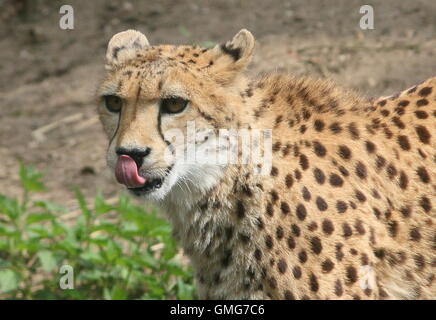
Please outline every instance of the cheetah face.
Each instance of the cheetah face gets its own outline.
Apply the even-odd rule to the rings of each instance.
[[[107,163],[114,173],[118,182],[126,186],[134,195],[150,200],[160,201],[169,198],[176,202],[183,202],[189,194],[205,192],[215,185],[221,176],[225,165],[209,161],[210,147],[217,147],[217,137],[213,133],[218,129],[232,126],[232,122],[236,120],[233,111],[226,110],[226,106],[230,104],[228,89],[232,82],[236,81],[239,71],[249,62],[254,44],[254,39],[248,31],[242,30],[229,43],[210,49],[187,46],[150,46],[145,36],[137,31],[129,30],[115,35],[109,43],[106,56],[108,75],[99,88],[99,114],[109,141],[107,153]]]

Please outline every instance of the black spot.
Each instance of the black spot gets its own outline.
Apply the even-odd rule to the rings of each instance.
[[[361,202],[365,202],[366,200],[366,196],[359,190],[355,190],[355,195],[358,201],[359,200]]]
[[[388,230],[391,237],[396,237],[396,236],[398,232],[398,222],[396,221],[389,221],[388,224]]]
[[[346,279],[348,284],[352,284],[356,282],[358,277],[357,274],[357,270],[352,266],[348,266],[346,269]]]
[[[350,133],[352,139],[356,140],[360,138],[360,134],[358,129],[356,125],[357,124],[353,122],[348,125],[348,129]]]
[[[342,146],[344,145],[340,146],[339,147],[339,153],[340,157],[346,160],[349,160],[351,157],[351,150],[346,146]]]
[[[302,221],[304,221],[307,215],[307,213],[306,209],[304,205],[300,203],[300,204],[297,205],[296,212],[298,218]]]
[[[419,203],[422,208],[423,208],[426,213],[430,212],[432,208],[432,205],[428,197],[424,196],[422,196]]]
[[[358,161],[356,165],[355,172],[358,177],[362,179],[366,179],[367,177],[367,173],[366,166],[360,161]]]
[[[322,224],[322,229],[325,234],[330,235],[332,234],[334,230],[334,226],[331,220],[327,219],[325,219]]]
[[[318,280],[317,280],[316,276],[312,273],[310,276],[309,280],[310,288],[312,292],[318,292],[319,288]]]
[[[417,169],[417,173],[421,181],[426,184],[430,182],[430,177],[425,167],[420,167]]]
[[[295,297],[291,291],[287,290],[284,293],[284,299],[287,300],[295,300]]]
[[[393,117],[392,120],[392,121],[399,129],[403,129],[405,128],[405,124],[400,120],[401,119],[397,117]]]
[[[231,261],[232,253],[230,250],[226,250],[224,253],[224,257],[222,258],[221,263],[223,267],[227,267],[229,266]]]
[[[409,105],[409,101],[407,100],[404,100],[400,101],[397,105],[401,107],[405,107]]]
[[[271,199],[273,203],[276,203],[277,202],[279,198],[278,193],[274,190],[273,189],[270,193],[271,195]]]
[[[413,256],[413,258],[415,262],[415,264],[418,270],[423,270],[425,267],[425,260],[424,256],[420,254],[417,254]]]
[[[323,261],[321,265],[323,272],[328,273],[333,270],[334,266],[334,264],[331,260],[327,258],[327,259]]]
[[[309,191],[306,187],[303,187],[302,190],[302,195],[304,200],[306,201],[310,201],[311,197],[311,195]]]
[[[292,270],[293,275],[295,279],[300,279],[302,275],[302,271],[300,267],[299,266],[295,266]],[[300,260],[301,262],[301,259]]]
[[[291,235],[290,238],[289,236],[287,240],[287,244],[289,248],[290,249],[294,249],[296,246],[296,244],[294,239]]]
[[[413,241],[420,241],[421,237],[421,234],[418,228],[415,227],[410,230],[410,239]]]
[[[314,176],[316,180],[319,184],[324,184],[324,183],[326,179],[325,175],[324,175],[323,171],[317,168],[315,168],[313,172],[314,174]]]
[[[274,210],[273,206],[271,202],[268,202],[266,207],[266,211],[267,215],[272,216],[273,216],[274,212]]]
[[[405,206],[405,207],[400,208],[400,211],[405,218],[406,216],[406,218],[410,216],[412,211],[410,207],[409,206]]]
[[[278,176],[278,170],[277,168],[273,166],[271,169],[271,174],[270,172],[271,176]]]
[[[262,230],[264,227],[264,223],[262,219],[263,218],[258,217],[255,221],[255,223],[260,230]]]
[[[411,149],[411,147],[407,136],[403,135],[399,135],[398,138],[398,142],[400,146],[402,149],[407,151]]]
[[[421,142],[422,142],[425,144],[429,144],[431,136],[430,132],[428,131],[426,127],[422,126],[417,126],[415,129]]]
[[[383,168],[386,163],[386,159],[385,158],[381,156],[377,156],[376,161],[376,167],[379,169]]]
[[[282,226],[278,226],[276,230],[276,236],[278,240],[280,240],[284,237],[284,233],[283,228]]]
[[[330,131],[334,134],[338,134],[339,133],[342,131],[342,128],[338,122],[336,122],[332,123],[329,127]]]
[[[428,103],[429,103],[427,99],[421,99],[417,101],[416,104],[419,108],[420,107],[428,105]]]
[[[432,90],[432,87],[425,87],[421,89],[418,93],[420,96],[424,97],[430,94],[431,94]]]
[[[418,111],[415,111],[415,114],[418,119],[424,119],[428,118],[428,113],[424,111],[420,110],[416,110]]]
[[[400,173],[399,184],[400,188],[404,190],[407,189],[408,183],[408,178],[404,171],[401,171]]]
[[[397,174],[398,173],[397,170],[393,164],[389,164],[386,169],[386,171],[388,175],[388,177],[392,180]]]
[[[301,263],[305,263],[307,260],[308,259],[307,254],[305,250],[301,250],[298,255],[299,260]]]
[[[287,269],[287,265],[286,261],[282,258],[278,261],[277,265],[278,269],[279,272],[283,274],[285,273]]]
[[[315,154],[319,157],[324,157],[326,155],[327,151],[325,147],[319,142],[318,141],[314,141],[313,143],[314,149]]]
[[[268,234],[265,238],[265,243],[267,247],[267,248],[272,249],[273,245],[273,240],[271,236],[269,235]]]
[[[339,200],[338,202],[337,200],[336,206],[337,210],[339,213],[343,213],[346,212],[347,208],[347,204],[343,201]]]
[[[308,159],[304,154],[301,154],[300,157],[300,165],[303,170],[305,170],[309,168],[309,164]]]
[[[339,297],[341,297],[343,294],[343,289],[341,281],[338,279],[337,281],[336,279],[335,286],[335,295]]]
[[[290,212],[290,208],[287,202],[281,202],[281,206],[280,207],[283,214],[288,214]]]
[[[262,252],[258,249],[256,249],[254,253],[254,256],[256,260],[260,261],[262,257]]]
[[[292,234],[296,236],[297,237],[299,237],[301,233],[300,228],[298,225],[294,224],[292,224],[291,227]]]
[[[343,184],[343,180],[339,175],[335,174],[331,174],[330,176],[330,180],[329,180],[331,185],[335,187],[341,187]]]
[[[341,174],[346,177],[349,176],[349,171],[343,166],[339,166],[338,168]]]
[[[312,237],[310,241],[312,252],[316,254],[320,254],[322,250],[322,245],[321,240],[317,237]]]
[[[366,141],[365,144],[366,148],[369,154],[370,153],[374,153],[376,150],[376,146],[373,142],[369,141]]]
[[[338,261],[342,261],[342,260],[344,256],[343,252],[342,251],[343,244],[341,243],[337,243],[335,246],[336,250],[335,254]]]
[[[324,129],[325,125],[325,123],[321,120],[315,120],[314,125],[316,131],[320,132]]]
[[[357,232],[361,235],[365,234],[365,230],[363,224],[364,223],[360,220],[357,220],[355,224],[355,228]]]
[[[245,214],[245,208],[242,202],[243,201],[238,200],[237,203],[237,210],[236,208],[237,217],[240,219],[244,218]]]
[[[294,171],[295,177],[298,181],[299,180],[303,177],[302,176],[301,172],[297,169]]]
[[[348,223],[344,223],[342,227],[343,231],[343,236],[346,237],[346,238],[351,236],[352,234],[352,230]]]
[[[322,211],[326,211],[328,208],[328,206],[325,200],[322,198],[318,196],[316,199],[316,204],[319,210]]]

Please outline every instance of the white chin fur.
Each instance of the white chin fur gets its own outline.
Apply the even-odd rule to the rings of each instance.
[[[143,195],[141,198],[148,201],[156,202],[160,205],[165,207],[170,206],[174,206],[178,208],[190,209],[202,196],[216,185],[223,175],[224,166],[220,165],[194,164],[178,164],[176,163],[169,174],[165,179],[161,187],[158,189]]]

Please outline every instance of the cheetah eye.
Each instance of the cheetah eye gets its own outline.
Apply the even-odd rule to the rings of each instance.
[[[123,103],[121,98],[117,96],[113,95],[108,95],[103,97],[104,99],[105,105],[107,109],[111,112],[112,112],[116,113],[120,111]]]
[[[186,107],[189,101],[178,97],[172,97],[170,98],[165,98],[161,100],[161,106],[160,104],[161,111],[162,113],[166,113],[171,114],[182,112]]]

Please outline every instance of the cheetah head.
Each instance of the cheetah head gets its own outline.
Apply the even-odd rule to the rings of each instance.
[[[106,66],[107,74],[98,91],[99,105],[98,109],[101,121],[108,138],[107,161],[118,182],[124,185],[135,195],[149,200],[160,201],[170,198],[176,202],[187,202],[189,196],[194,193],[199,194],[206,192],[215,185],[222,175],[226,164],[214,162],[208,158],[211,146],[216,146],[218,137],[216,134],[218,129],[232,129],[239,119],[241,112],[236,111],[240,98],[237,87],[244,78],[241,71],[246,67],[251,58],[255,42],[251,33],[242,29],[232,40],[209,49],[194,46],[150,45],[146,37],[138,31],[128,30],[114,35],[108,45],[106,56]]]

